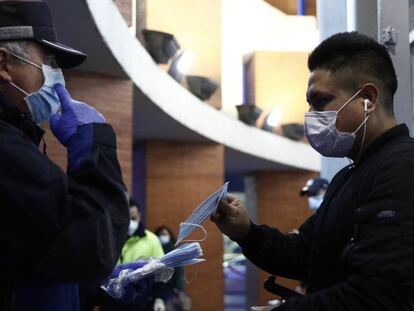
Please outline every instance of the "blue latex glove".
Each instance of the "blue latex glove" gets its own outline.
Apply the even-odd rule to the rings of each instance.
[[[128,269],[135,270],[142,267],[149,262],[145,261],[136,261],[136,262],[121,264],[116,266],[108,279],[112,279],[118,277],[120,272],[123,270]]]
[[[145,299],[145,291],[150,288],[150,287],[154,282],[154,277],[147,277],[138,281],[133,284],[128,284],[124,289],[124,293],[120,300],[124,302],[138,302],[142,299]],[[128,269],[135,270],[142,267],[149,262],[145,261],[137,261],[135,262],[122,264],[116,266],[111,274],[108,278],[108,280],[118,277],[121,271]]]
[[[62,112],[58,112],[50,117],[49,121],[51,129],[53,133],[63,146],[67,146],[70,138],[77,132],[78,126],[94,123],[106,123],[105,118],[95,109],[82,102],[76,101],[71,98],[69,93],[63,85],[59,84],[54,86],[60,101]]]

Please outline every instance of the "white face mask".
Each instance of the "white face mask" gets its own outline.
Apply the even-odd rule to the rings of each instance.
[[[305,114],[305,135],[311,146],[323,156],[332,157],[345,157],[349,155],[355,142],[356,134],[364,124],[364,136],[363,140],[365,139],[366,123],[369,117],[365,108],[364,110],[365,114],[364,120],[358,128],[353,133],[341,132],[337,130],[336,125],[337,117],[339,112],[358,95],[361,90],[360,90],[352,96],[338,111],[313,111]]]
[[[170,236],[166,235],[163,235],[159,236],[160,241],[162,245],[164,245],[170,243]]]
[[[130,220],[128,231],[128,235],[131,236],[133,235],[138,228],[139,224],[139,222],[135,220]]]
[[[315,211],[319,208],[323,201],[324,197],[323,193],[322,195],[313,196],[308,198],[308,205],[310,209]]]

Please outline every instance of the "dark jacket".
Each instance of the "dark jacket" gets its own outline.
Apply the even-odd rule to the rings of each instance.
[[[309,294],[301,298],[291,299],[278,309],[291,311],[356,311],[360,310],[385,311],[403,311],[414,310],[414,140],[409,138],[407,126],[400,125],[393,128],[374,141],[363,154],[358,164],[345,167],[333,179],[320,209],[301,226],[298,234],[283,234],[277,230],[264,226],[252,225],[247,237],[239,242],[245,255],[258,266],[270,273],[294,279],[309,279]]]
[[[79,301],[77,283],[84,282],[98,282],[109,275],[115,265],[126,238],[129,219],[129,213],[125,187],[117,159],[115,135],[110,125],[104,124],[93,124],[80,126],[76,135],[82,136],[87,132],[92,142],[88,153],[83,159],[79,167],[67,174],[37,149],[43,131],[0,100],[0,276],[0,310],[8,310],[13,306],[20,310],[74,310]]]

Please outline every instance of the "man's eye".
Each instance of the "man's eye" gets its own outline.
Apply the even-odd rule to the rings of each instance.
[[[316,109],[321,108],[330,102],[331,99],[325,98],[317,98],[319,99],[315,99],[310,102],[310,106],[311,105]]]

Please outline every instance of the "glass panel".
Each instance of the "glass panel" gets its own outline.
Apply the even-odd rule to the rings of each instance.
[[[409,0],[409,6],[410,22],[410,29],[413,30],[414,28],[414,0]]]

